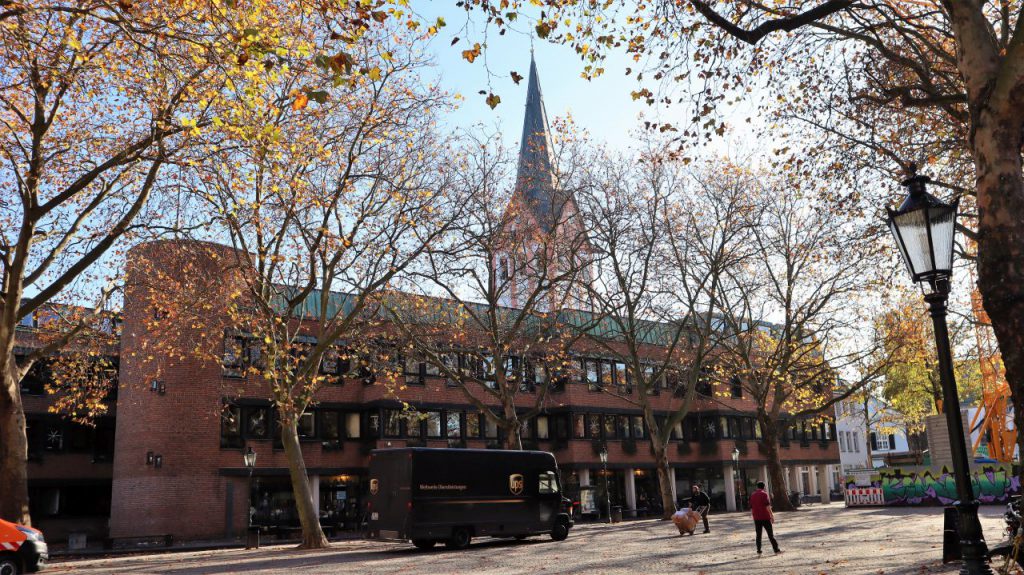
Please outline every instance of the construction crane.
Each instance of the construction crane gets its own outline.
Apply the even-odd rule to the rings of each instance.
[[[988,457],[1001,462],[1012,462],[1016,443],[1016,431],[1013,427],[1012,406],[1009,386],[1005,378],[1001,356],[990,327],[990,320],[983,307],[979,290],[975,288],[972,293],[971,300],[972,310],[976,323],[975,333],[982,384],[982,398],[978,409],[972,418],[970,429],[980,431],[973,445],[973,451],[977,457],[983,439],[987,439]],[[975,284],[972,272],[972,285]]]

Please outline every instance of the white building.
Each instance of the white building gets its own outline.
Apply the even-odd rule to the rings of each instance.
[[[906,454],[910,452],[909,442],[905,432],[889,424],[873,424],[871,429],[866,429],[863,405],[849,400],[836,402],[836,427],[840,449],[841,466],[844,472],[857,469],[885,467],[887,456]],[[875,422],[894,418],[879,417],[885,408],[872,399],[868,401],[868,420]]]

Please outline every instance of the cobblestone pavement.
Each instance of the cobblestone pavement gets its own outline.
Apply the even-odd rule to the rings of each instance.
[[[54,562],[45,573],[86,575],[115,574],[205,575],[228,574],[382,574],[411,573],[454,574],[669,573],[673,574],[776,575],[956,574],[957,564],[941,565],[942,513],[940,508],[872,508],[846,509],[840,504],[810,506],[794,513],[779,513],[776,534],[784,553],[774,557],[766,539],[764,558],[756,557],[754,545],[754,530],[748,514],[736,513],[711,516],[712,534],[679,537],[672,523],[650,520],[611,525],[579,524],[565,541],[558,544],[543,536],[523,541],[479,539],[468,550],[452,552],[441,547],[423,553],[410,545],[356,541],[337,543],[330,550],[313,552],[278,546],[252,550],[238,549]],[[1000,506],[982,506],[982,524],[991,544],[1001,539]]]

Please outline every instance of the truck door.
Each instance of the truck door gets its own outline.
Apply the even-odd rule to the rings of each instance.
[[[541,523],[546,525],[551,523],[557,515],[561,502],[561,495],[557,472],[550,470],[545,471],[540,471],[538,475],[538,484],[539,520]]]

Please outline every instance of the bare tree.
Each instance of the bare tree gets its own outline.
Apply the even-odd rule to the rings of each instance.
[[[736,290],[720,302],[721,318],[731,336],[723,339],[725,375],[734,379],[757,404],[757,416],[766,449],[774,503],[781,509],[789,508],[779,450],[780,440],[788,427],[791,436],[823,434],[831,430],[828,413],[833,405],[869,383],[881,379],[890,356],[886,351],[882,334],[874,329],[865,334],[862,325],[874,326],[872,319],[861,315],[859,302],[868,301],[872,293],[871,258],[877,256],[866,236],[848,236],[836,231],[849,229],[841,215],[810,200],[800,200],[775,192],[783,180],[761,175],[749,190],[758,198],[759,209],[754,228],[754,256],[735,279]],[[841,376],[846,384],[836,395],[832,392]]]
[[[510,157],[495,139],[467,135],[450,191],[462,210],[446,235],[430,248],[422,264],[409,269],[409,292],[393,295],[387,302],[390,318],[407,343],[409,353],[460,389],[467,400],[500,431],[506,449],[522,449],[522,429],[547,406],[549,394],[562,388],[570,374],[568,350],[579,335],[573,327],[594,322],[592,317],[566,310],[580,303],[581,287],[588,277],[590,251],[585,227],[580,225],[574,192],[561,186],[568,178],[555,176],[560,187],[550,189],[542,207],[524,193],[522,159],[518,176],[513,180]],[[559,164],[566,172],[572,167],[572,155],[567,152]]]
[[[693,405],[696,391],[715,355],[721,331],[715,319],[715,303],[731,269],[740,264],[750,251],[743,248],[751,221],[740,185],[725,191],[694,177],[679,158],[652,143],[649,151],[636,160],[603,154],[590,162],[582,203],[599,272],[590,286],[591,305],[602,320],[603,329],[590,331],[590,337],[624,372],[616,374],[616,385],[601,385],[602,390],[641,409],[651,450],[655,457],[665,518],[675,511],[668,450],[672,437],[680,438],[681,423]]]

